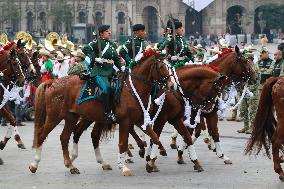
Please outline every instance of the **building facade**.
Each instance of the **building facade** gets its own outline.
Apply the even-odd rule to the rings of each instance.
[[[63,4],[57,3],[61,1],[49,0],[0,0],[2,19],[0,19],[0,32],[7,32],[7,30],[16,31],[22,30],[32,32],[40,32],[57,31],[70,33],[73,25],[80,23],[98,24],[107,24],[111,25],[113,38],[123,35],[129,35],[130,29],[128,18],[130,17],[133,23],[144,23],[150,39],[155,41],[160,37],[163,30],[161,20],[166,23],[170,13],[184,24],[187,36],[196,32],[207,34],[213,33],[218,34],[227,32],[234,33],[262,33],[264,23],[261,22],[260,14],[257,8],[265,6],[284,4],[284,1],[276,0],[216,0],[203,10],[201,12],[197,12],[182,2],[182,0],[62,0]],[[53,14],[60,14],[60,11],[64,12],[64,19],[59,19]]]

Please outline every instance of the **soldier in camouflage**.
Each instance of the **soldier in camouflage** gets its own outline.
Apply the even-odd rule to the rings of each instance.
[[[115,71],[114,67],[120,71],[124,71],[125,67],[121,65],[120,58],[113,44],[110,40],[111,35],[110,26],[108,25],[103,25],[98,28],[99,35],[98,33],[98,40],[91,42],[83,48],[83,53],[90,58],[92,71],[90,76],[103,91],[103,93],[105,96],[105,114],[107,121],[117,122],[115,116],[111,111],[112,107],[111,102],[111,94],[110,81],[114,74],[115,76]],[[100,45],[101,49],[98,49]]]
[[[137,55],[144,52],[146,48],[146,44],[144,40],[146,36],[145,27],[144,25],[140,24],[135,24],[132,29],[134,33],[134,35],[133,39],[131,38],[126,41],[120,50],[119,53],[124,60],[125,60],[125,64],[127,67],[132,64],[135,64],[136,61],[135,60],[136,55]],[[134,45],[133,47],[133,43],[134,41]],[[135,50],[135,52],[132,51]]]
[[[253,93],[253,96],[250,96],[246,95],[243,100],[240,107],[240,117],[242,117],[244,122],[244,127],[236,132],[241,133],[251,134],[252,132],[253,123],[254,121],[257,109],[259,93],[259,79],[258,82],[255,84],[249,86],[249,90]],[[258,64],[254,64],[253,59],[254,61],[254,56],[252,52],[246,52],[245,55],[247,58],[249,63],[253,65],[253,70],[254,68],[255,72],[259,74],[260,70],[259,69]]]
[[[280,76],[282,70],[282,77],[283,75],[284,60],[282,56],[282,52],[281,50],[277,50],[274,54],[274,57],[275,61],[273,65],[272,76],[276,77]]]
[[[267,48],[265,47],[263,47],[260,52],[261,52],[261,56],[259,62],[258,60],[258,64],[260,71],[260,84],[262,85],[266,80],[267,79],[272,76],[272,66],[273,60],[269,58],[269,53]]]

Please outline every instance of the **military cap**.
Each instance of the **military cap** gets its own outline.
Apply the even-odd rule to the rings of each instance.
[[[103,25],[98,28],[99,33],[101,33],[108,30],[110,27],[110,25]]]
[[[175,29],[181,28],[182,27],[182,23],[177,19],[173,19],[175,27]],[[171,20],[168,20],[167,25],[168,28],[173,29]]]
[[[133,31],[136,32],[134,31],[145,30],[145,25],[141,24],[135,24],[133,27]]]

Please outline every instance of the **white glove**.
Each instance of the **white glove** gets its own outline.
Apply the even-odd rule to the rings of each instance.
[[[125,66],[121,66],[121,71],[124,72],[126,68]]]
[[[103,64],[104,62],[105,61],[101,58],[95,58],[95,61],[98,63]]]
[[[172,56],[171,59],[171,61],[177,61],[178,59],[178,57],[176,56]]]
[[[0,76],[3,77],[4,75],[4,73],[2,72],[0,72]]]
[[[164,55],[168,52],[166,50],[162,50],[161,54],[162,52],[162,55]]]

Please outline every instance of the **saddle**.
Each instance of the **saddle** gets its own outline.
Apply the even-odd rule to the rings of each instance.
[[[104,101],[106,97],[106,95],[104,94],[102,89],[94,82],[92,78],[88,77],[86,81],[83,86],[77,103],[80,104],[88,100],[95,99],[100,101]],[[117,77],[113,77],[112,79],[111,77],[111,96],[114,96],[114,100],[115,99],[119,98],[121,89],[122,87],[122,82]]]

